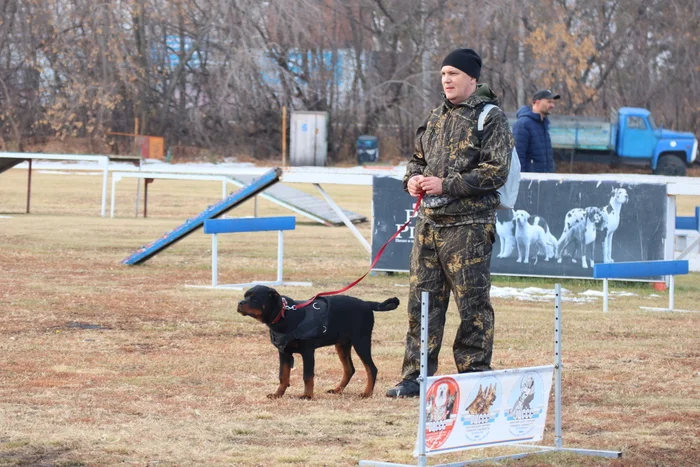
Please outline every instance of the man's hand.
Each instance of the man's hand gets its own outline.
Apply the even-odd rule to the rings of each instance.
[[[442,179],[438,177],[430,176],[432,177],[422,177],[422,181],[420,183],[421,188],[426,193],[430,195],[440,195],[443,193],[442,184]]]
[[[423,189],[421,187],[421,182],[426,178],[422,175],[415,175],[408,180],[407,187],[408,191],[411,196],[416,197],[420,196],[423,193]]]

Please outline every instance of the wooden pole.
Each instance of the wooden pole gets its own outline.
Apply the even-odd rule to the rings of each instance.
[[[27,195],[26,210],[26,214],[30,214],[30,208],[31,190],[32,168],[32,160],[31,157],[28,161],[29,168],[28,169],[28,184]]]
[[[287,128],[286,124],[287,114],[287,107],[283,105],[282,110],[282,138],[281,142],[282,154],[282,166],[285,167],[287,166],[286,157],[286,149],[287,139],[286,134]]]
[[[149,179],[144,179],[144,218],[148,217],[147,216],[147,211],[148,193],[148,189]]]
[[[144,178],[144,218],[148,217],[147,216],[148,191],[148,185],[152,183],[156,179],[152,178]]]

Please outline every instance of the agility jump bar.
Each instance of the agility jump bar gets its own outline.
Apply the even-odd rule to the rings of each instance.
[[[659,260],[655,261],[643,261],[631,262],[609,263],[599,263],[594,265],[594,278],[604,279],[613,278],[623,279],[628,278],[659,276],[689,274],[689,262],[686,260]]]
[[[205,220],[217,218],[240,204],[262,192],[279,181],[282,171],[279,167],[264,174],[249,184],[238,190],[219,202],[209,207],[198,215],[191,219],[147,245],[143,246],[130,256],[122,260],[121,264],[135,265],[143,262],[182,239],[204,225]]]

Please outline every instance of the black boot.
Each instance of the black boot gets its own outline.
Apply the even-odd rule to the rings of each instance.
[[[420,394],[420,386],[417,381],[408,379],[404,379],[394,387],[389,389],[386,393],[387,397],[395,398],[402,397],[418,397]]]

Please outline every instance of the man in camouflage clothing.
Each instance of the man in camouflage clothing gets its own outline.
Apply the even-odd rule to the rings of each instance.
[[[419,395],[421,291],[429,291],[428,376],[433,375],[437,369],[450,293],[454,296],[461,319],[453,347],[457,369],[460,373],[490,370],[494,333],[494,313],[490,301],[490,260],[495,234],[495,210],[499,203],[498,189],[505,183],[509,170],[514,140],[505,114],[498,107],[489,112],[481,134],[476,127],[478,118],[485,104],[498,104],[498,99],[486,84],[477,84],[481,68],[481,58],[472,49],[457,49],[446,56],[441,67],[444,102],[431,113],[417,132],[414,155],[409,163],[403,180],[404,188],[414,197],[424,194],[415,231],[415,239],[410,259],[409,322],[401,383],[387,391],[387,397],[413,397]]]

